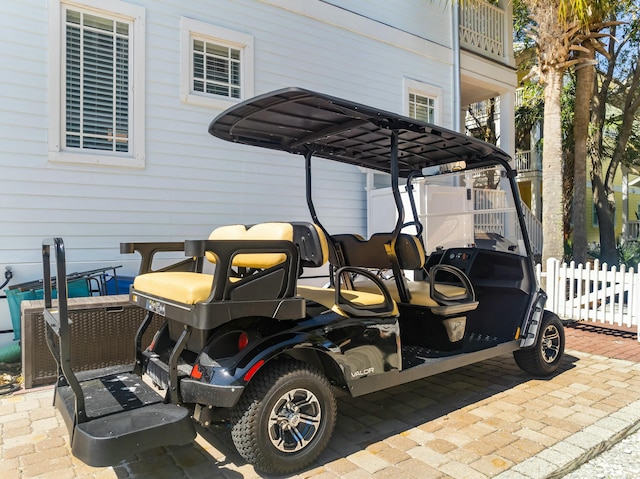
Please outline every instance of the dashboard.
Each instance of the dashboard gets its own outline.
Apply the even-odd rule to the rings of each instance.
[[[469,278],[474,287],[491,287],[514,288],[527,293],[531,292],[532,286],[527,266],[528,259],[519,255],[511,253],[474,248],[452,248],[442,251],[431,253],[425,265],[427,271],[436,264],[444,264],[453,266],[464,272]],[[453,277],[449,278],[438,274],[438,282],[456,281]]]

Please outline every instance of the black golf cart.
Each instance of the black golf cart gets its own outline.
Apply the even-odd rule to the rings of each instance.
[[[52,307],[50,259],[54,247],[58,278],[66,277],[63,241],[59,237],[42,242],[49,344],[60,366],[55,401],[69,428],[73,453],[90,465],[110,465],[146,448],[187,443],[195,437],[194,421],[207,427],[217,417],[227,417],[238,453],[260,470],[276,473],[294,472],[312,463],[329,442],[336,418],[335,387],[359,396],[512,352],[519,367],[537,376],[555,373],[564,352],[564,330],[558,317],[544,309],[546,296],[536,283],[531,250],[510,158],[496,147],[452,131],[356,103],[296,88],[287,88],[248,100],[222,113],[210,124],[209,133],[224,140],[302,155],[311,221],[227,225],[213,231],[209,239],[170,243],[122,243],[121,253],[141,253],[141,270],[130,290],[130,300],[148,312],[136,336],[137,362],[132,367],[77,373],[72,372],[65,284],[58,285],[59,305]],[[366,238],[352,232],[328,232],[315,209],[312,196],[312,160],[315,156],[387,173],[388,187],[382,191],[394,207],[385,215],[391,226]],[[183,251],[186,259],[153,271],[153,256],[164,251]],[[142,350],[141,337],[157,315],[164,319],[150,346]],[[318,271],[328,271],[328,286],[314,286],[304,278]],[[206,273],[208,261],[216,270]]]

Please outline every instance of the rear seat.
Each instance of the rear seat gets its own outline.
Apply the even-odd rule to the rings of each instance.
[[[135,278],[133,285],[134,289],[155,296],[185,304],[192,305],[207,300],[211,294],[214,276],[209,274],[194,272],[154,272],[140,275]],[[287,223],[263,223],[255,225],[248,229],[243,225],[230,225],[217,228],[209,235],[209,240],[286,240],[291,241],[293,237],[293,227]],[[277,253],[259,253],[257,254],[239,254],[234,257],[232,263],[233,267],[256,268],[265,269],[274,267],[286,260],[285,254]],[[216,259],[212,252],[206,252],[206,258],[215,265]],[[238,282],[241,278],[230,277],[229,282]]]
[[[224,323],[249,316],[267,317],[276,320],[295,320],[305,317],[305,301],[294,293],[299,263],[299,253],[293,242],[293,226],[288,223],[261,223],[248,228],[243,225],[231,225],[215,229],[208,240],[188,240],[183,243],[121,243],[121,253],[139,252],[142,256],[140,273],[135,279],[130,292],[130,301],[154,314],[158,314],[166,318],[170,337],[173,341],[181,341],[184,335],[187,349],[196,352],[203,348],[213,330]],[[185,266],[184,262],[175,263],[180,267],[177,271],[174,264],[156,271],[151,268],[154,254],[163,251],[177,251],[180,249],[191,258]],[[205,257],[216,264],[214,275],[202,273],[202,262]]]

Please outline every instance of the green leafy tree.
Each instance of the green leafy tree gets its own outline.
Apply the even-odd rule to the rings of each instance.
[[[587,166],[589,130],[592,101],[594,94],[596,70],[596,53],[607,56],[606,48],[602,40],[608,37],[608,33],[602,33],[612,26],[617,24],[611,16],[615,16],[616,7],[623,3],[618,0],[592,0],[591,2],[577,2],[575,15],[583,26],[577,37],[574,49],[574,56],[578,61],[575,67],[575,75],[576,81],[573,117],[573,136],[574,144],[572,160],[573,166],[572,210],[573,216],[573,258],[578,263],[585,263],[587,255],[586,204],[587,197],[586,192]],[[590,7],[585,9],[587,3]]]
[[[612,25],[609,29],[609,37],[607,47],[607,54],[603,56],[598,66],[599,72],[591,119],[592,131],[590,155],[591,161],[591,174],[593,201],[598,220],[600,237],[600,258],[610,264],[617,264],[618,256],[614,225],[615,204],[614,189],[614,178],[621,164],[626,164],[634,168],[634,164],[638,166],[638,147],[640,143],[640,126],[636,119],[640,110],[640,69],[638,65],[640,54],[640,22],[638,18],[640,8],[635,2],[618,5],[617,17],[626,23]]]

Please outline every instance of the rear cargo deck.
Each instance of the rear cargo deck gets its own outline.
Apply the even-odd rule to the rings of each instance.
[[[187,444],[195,438],[195,431],[188,409],[174,404],[165,404],[161,395],[143,381],[138,375],[115,368],[107,368],[77,375],[85,398],[87,421],[74,425],[75,396],[70,386],[57,386],[55,402],[63,417],[72,437],[72,451],[75,456],[92,466],[101,466],[112,465],[137,452],[152,448],[169,444]]]

